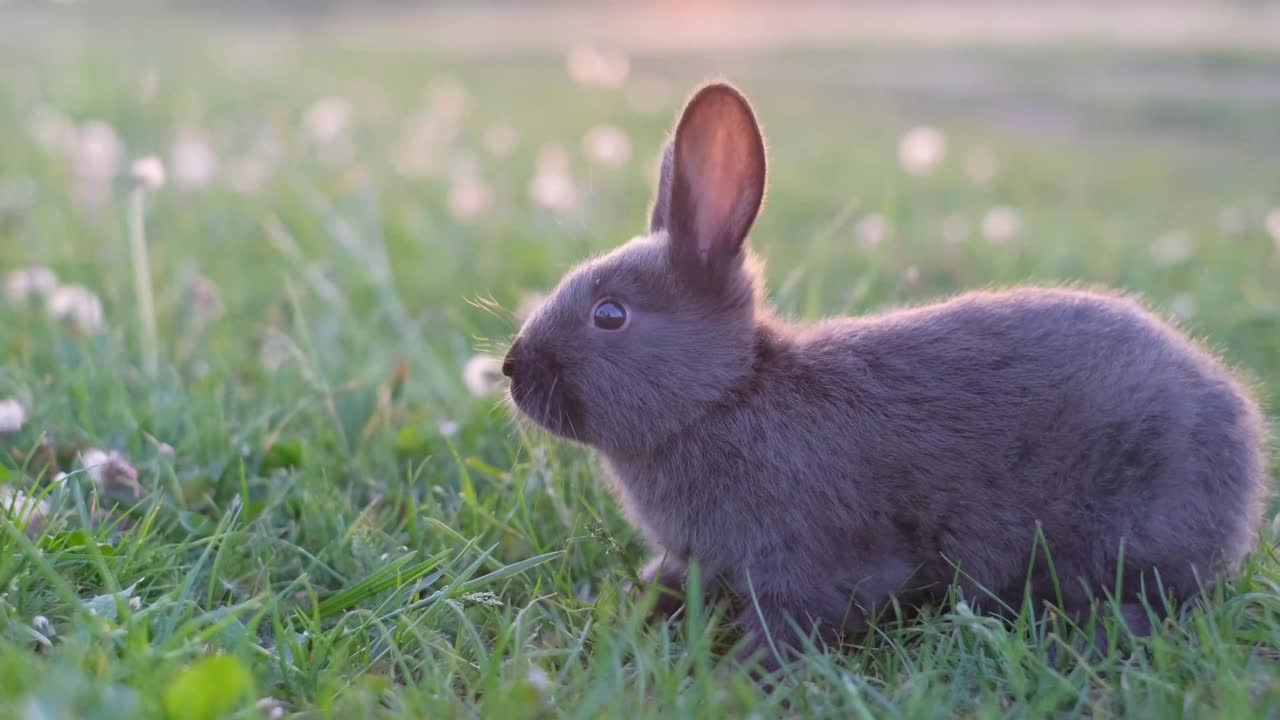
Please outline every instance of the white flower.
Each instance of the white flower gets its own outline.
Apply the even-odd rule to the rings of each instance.
[[[1169,302],[1169,308],[1173,315],[1180,320],[1190,320],[1197,314],[1198,304],[1194,295],[1188,292],[1179,292]]]
[[[217,174],[219,163],[214,150],[201,134],[195,131],[185,131],[175,140],[170,149],[170,163],[175,185],[182,189],[200,189],[211,183]]]
[[[328,145],[338,142],[346,133],[351,122],[352,111],[350,102],[342,97],[324,97],[311,104],[305,112],[303,120],[304,133],[310,140],[318,145]]]
[[[1280,207],[1270,211],[1266,216],[1264,221],[1264,225],[1268,233],[1271,237],[1276,247],[1277,251],[1280,251]]]
[[[616,89],[624,86],[630,71],[630,65],[628,57],[620,51],[604,51],[588,45],[579,45],[570,50],[565,61],[570,77],[582,86],[610,89]]]
[[[41,523],[47,518],[51,511],[50,505],[47,501],[30,496],[24,491],[9,485],[0,485],[0,512],[5,512],[13,519],[24,518],[29,525]]]
[[[1195,240],[1190,233],[1184,230],[1173,230],[1161,236],[1151,245],[1150,252],[1153,259],[1160,266],[1168,267],[1182,264],[1188,261],[1195,254],[1196,248]]]
[[[1239,207],[1226,207],[1220,211],[1218,218],[1218,228],[1221,234],[1227,236],[1236,236],[1244,233],[1247,229],[1247,223],[1244,212]]]
[[[443,419],[438,422],[437,429],[444,437],[451,437],[457,434],[460,428],[460,425],[457,421],[448,419]]]
[[[100,121],[90,121],[77,131],[69,159],[74,180],[73,192],[76,199],[84,208],[96,211],[104,208],[111,196],[112,181],[120,171],[125,158],[125,148],[112,126]]]
[[[21,402],[14,398],[8,398],[0,401],[0,435],[17,432],[24,426],[26,419],[26,412]]]
[[[278,720],[284,717],[286,712],[282,701],[272,697],[266,697],[257,701],[255,705],[256,709],[268,720]]]
[[[855,243],[860,249],[869,250],[876,248],[886,239],[889,233],[889,226],[884,216],[878,213],[872,213],[859,220],[855,226],[854,231]]]
[[[42,266],[32,266],[10,272],[5,276],[4,285],[4,293],[6,301],[16,304],[26,302],[35,297],[46,297],[57,288],[57,279],[55,273],[49,268]]]
[[[83,180],[109,181],[118,173],[125,158],[125,148],[113,127],[103,121],[89,121],[77,131],[72,160],[74,173]]]
[[[465,174],[452,182],[448,197],[448,204],[451,215],[456,219],[462,221],[472,220],[490,209],[493,203],[493,193],[487,184],[478,178]]]
[[[56,636],[57,632],[52,622],[46,616],[38,615],[32,618],[32,627],[46,637],[51,637]]]
[[[967,155],[965,162],[965,172],[969,179],[977,185],[987,185],[996,177],[998,170],[998,161],[993,151],[987,147],[980,147],[972,149]]]
[[[958,214],[951,214],[943,218],[941,225],[941,234],[944,242],[953,245],[960,244],[968,240],[972,232],[972,225],[966,217]]]
[[[486,396],[496,394],[500,389],[503,377],[501,372],[502,362],[499,358],[484,354],[476,354],[466,364],[463,371],[464,386],[475,396]]]
[[[577,189],[572,177],[565,173],[555,172],[540,172],[531,180],[529,192],[531,200],[539,207],[560,211],[566,211],[571,210],[577,206]]]
[[[541,667],[537,665],[531,665],[526,674],[526,682],[539,693],[546,694],[551,688],[551,681],[547,672]]]
[[[1008,206],[996,206],[988,210],[984,215],[981,221],[981,230],[984,237],[991,243],[1002,244],[1018,238],[1023,232],[1024,227],[1022,218],[1018,211]]]
[[[902,284],[907,287],[914,287],[919,284],[921,275],[918,266],[913,264],[908,266],[904,271],[901,280]]]
[[[163,163],[158,156],[149,155],[137,159],[132,163],[130,178],[137,185],[148,190],[157,190],[165,184],[166,175]]]
[[[102,329],[104,322],[102,304],[93,292],[78,284],[61,285],[50,294],[46,308],[50,315],[83,333],[91,333]]]
[[[518,143],[518,134],[514,127],[506,123],[496,123],[485,130],[483,141],[486,149],[496,157],[506,157],[514,151]]]
[[[135,497],[141,492],[137,479],[137,471],[123,455],[117,451],[106,451],[96,448],[89,448],[80,452],[81,463],[91,479],[99,488],[124,487],[130,490]]]
[[[900,164],[907,173],[917,176],[929,175],[944,160],[946,149],[945,135],[935,127],[921,126],[912,129],[904,135],[899,144],[898,153]]]
[[[593,162],[604,167],[619,167],[625,164],[631,155],[631,144],[627,135],[620,128],[610,125],[601,125],[588,130],[582,141],[582,145],[585,155]]]

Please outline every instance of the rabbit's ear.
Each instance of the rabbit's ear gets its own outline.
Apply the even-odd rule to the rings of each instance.
[[[650,234],[654,234],[666,229],[668,224],[673,170],[674,142],[668,141],[664,147],[660,165],[658,186],[651,213],[650,222]]]
[[[766,168],[764,141],[749,103],[737,90],[726,84],[711,84],[698,91],[688,103],[678,124],[673,145],[671,174],[666,220],[674,260],[678,266],[703,278],[718,276],[739,258],[743,243],[755,219],[764,196]],[[658,203],[662,205],[661,190]]]

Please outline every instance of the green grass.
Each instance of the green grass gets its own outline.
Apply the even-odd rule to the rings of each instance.
[[[514,330],[510,314],[526,293],[549,287],[572,262],[642,232],[655,152],[683,94],[705,76],[728,75],[752,95],[771,143],[771,191],[753,241],[769,262],[769,290],[784,312],[808,318],[926,301],[965,288],[1033,281],[1102,283],[1136,292],[1183,323],[1252,379],[1266,407],[1280,408],[1280,255],[1262,220],[1280,201],[1279,56],[1225,52],[888,48],[633,58],[633,73],[664,78],[672,95],[654,115],[633,111],[619,92],[574,86],[559,55],[516,53],[466,60],[306,31],[269,50],[249,43],[245,28],[67,25],[45,37],[3,35],[0,69],[0,271],[41,263],[103,298],[105,329],[73,333],[34,305],[0,304],[0,397],[19,397],[30,412],[23,430],[0,438],[0,481],[49,502],[42,522],[19,509],[0,521],[0,717],[261,717],[261,697],[300,717],[799,717],[1278,716],[1280,708],[1280,572],[1268,538],[1243,575],[1135,647],[1108,619],[1114,649],[1103,658],[1076,655],[1059,627],[997,621],[952,603],[908,624],[885,620],[847,653],[816,650],[768,696],[721,655],[728,639],[712,609],[694,608],[671,624],[646,624],[645,604],[626,590],[645,554],[584,451],[519,429],[496,398],[471,395],[461,369],[477,351],[499,349]],[[113,124],[132,156],[166,152],[178,128],[201,127],[223,161],[221,178],[200,191],[166,187],[145,199],[161,362],[154,376],[146,371],[126,225],[128,183],[118,179],[102,212],[85,211],[74,199],[75,179],[63,159],[32,142],[26,126],[36,105]],[[450,216],[447,177],[405,179],[389,161],[404,118],[423,105],[424,89],[449,77],[469,99],[452,152],[464,151],[493,192],[493,207],[469,222]],[[527,188],[541,143],[562,142],[584,198],[580,211],[561,215],[530,205]],[[333,164],[317,157],[298,130],[308,105],[327,95],[352,101],[351,154]],[[899,136],[918,123],[939,126],[949,139],[946,162],[928,178],[906,176],[895,159]],[[226,187],[235,159],[273,128],[281,148],[275,175],[250,194]],[[626,130],[634,153],[620,170],[590,166],[578,147],[585,130],[603,122]],[[139,487],[94,481],[74,459],[87,447],[119,450],[137,469]],[[978,230],[984,212],[1002,204],[1018,210],[1025,232],[1007,243],[988,243]],[[994,152],[1000,172],[984,187],[965,177],[965,156],[979,146]],[[223,313],[203,324],[191,289],[198,274],[217,286]],[[508,159],[483,150],[485,127],[510,123],[521,140]],[[1182,262],[1158,263],[1152,245],[1175,230],[1193,238]],[[857,243],[859,222],[878,212],[892,230],[875,248]],[[944,243],[940,226],[952,215],[972,229],[966,239]],[[1243,227],[1222,229],[1220,215],[1236,207]]]

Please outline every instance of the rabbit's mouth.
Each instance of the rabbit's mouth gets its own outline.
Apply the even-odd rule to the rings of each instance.
[[[510,395],[513,402],[523,415],[549,431],[572,440],[583,440],[584,420],[580,402],[570,385],[564,379],[561,365],[557,359],[547,353],[528,353],[518,340],[508,353],[503,366],[503,371],[510,379]]]

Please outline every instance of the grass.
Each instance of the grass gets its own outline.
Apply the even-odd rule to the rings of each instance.
[[[513,332],[512,313],[526,293],[549,287],[570,263],[641,232],[656,151],[684,92],[711,73],[730,76],[753,96],[771,143],[771,193],[753,240],[768,260],[771,295],[787,313],[808,318],[927,301],[967,287],[1024,282],[1096,282],[1135,291],[1217,349],[1254,382],[1266,407],[1280,408],[1280,252],[1262,221],[1280,199],[1278,57],[1264,52],[891,47],[633,58],[632,76],[662,78],[669,96],[653,114],[633,110],[618,91],[577,87],[565,73],[563,57],[533,51],[462,59],[304,30],[262,46],[255,28],[156,22],[155,27],[65,23],[38,37],[5,35],[0,56],[0,271],[41,263],[102,297],[105,327],[79,333],[32,304],[0,304],[0,397],[18,397],[29,412],[23,429],[0,437],[0,481],[48,504],[13,508],[0,525],[0,716],[32,718],[237,717],[718,717],[1277,716],[1280,706],[1280,571],[1267,536],[1244,573],[1136,646],[1104,616],[1112,652],[1079,656],[1062,626],[997,621],[952,602],[908,623],[885,619],[847,653],[816,650],[769,696],[721,656],[726,639],[714,609],[694,607],[670,624],[646,624],[646,601],[626,591],[645,555],[585,452],[513,425],[497,398],[469,393],[462,369],[477,351],[496,352]],[[85,209],[66,159],[32,142],[27,127],[37,105],[113,125],[131,156],[167,152],[180,128],[199,128],[221,159],[219,177],[199,190],[168,186],[145,197],[153,308],[138,312],[128,223],[129,183],[116,179],[101,210]],[[407,117],[456,85],[468,102],[441,166],[465,164],[488,185],[493,205],[467,221],[449,213],[449,176],[405,177],[390,162]],[[561,214],[531,204],[527,188],[543,142],[563,144],[583,202]],[[896,164],[897,139],[918,123],[945,131],[949,155],[930,177],[907,176]],[[302,130],[309,106],[322,97],[348,98],[353,116],[344,138],[317,149]],[[588,164],[578,140],[600,122],[623,128],[634,152],[621,169]],[[276,138],[274,174],[246,193],[230,189],[238,162],[267,132]],[[1015,209],[1024,232],[1002,243],[982,238],[981,218],[998,205]],[[138,473],[86,473],[75,458],[89,447],[116,450]],[[514,154],[500,159],[483,150],[486,127],[507,122],[520,136]],[[985,185],[966,177],[965,157],[979,147],[995,155],[999,172]],[[153,313],[159,364],[149,373],[148,316]],[[872,214],[890,231],[867,243]]]

